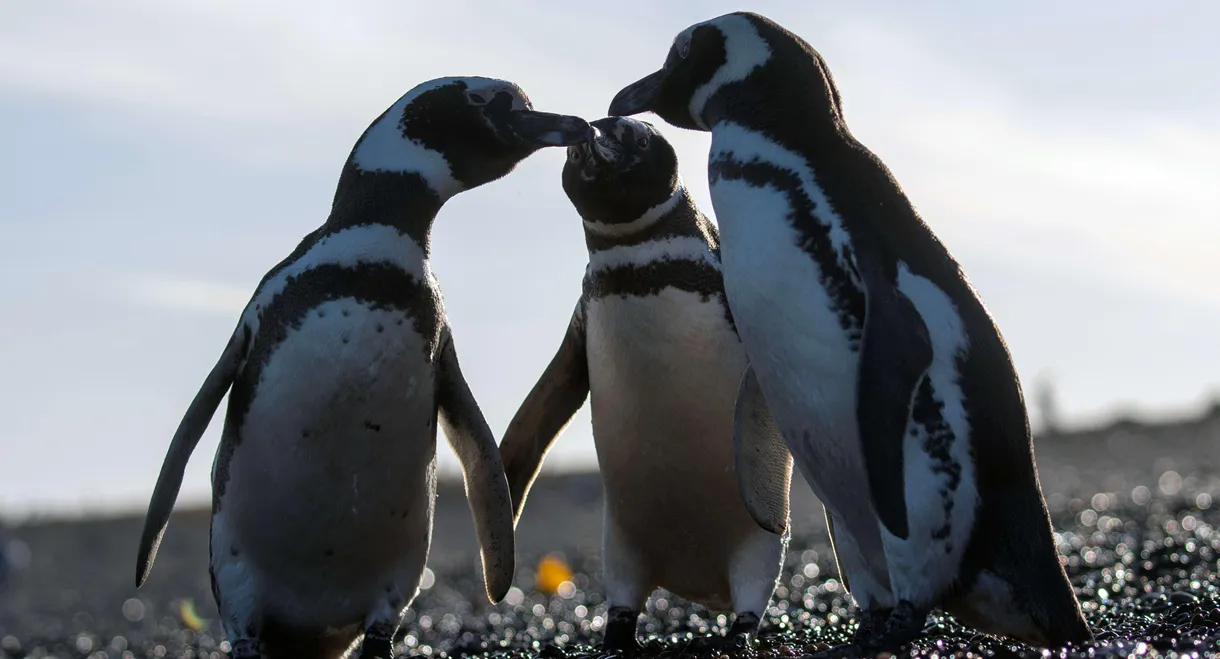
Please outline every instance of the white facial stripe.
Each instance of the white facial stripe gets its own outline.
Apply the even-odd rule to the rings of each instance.
[[[403,136],[401,122],[406,107],[423,93],[456,83],[458,78],[438,78],[421,84],[412,89],[397,100],[378,122],[369,128],[363,140],[353,155],[353,163],[363,171],[375,171],[399,173],[412,172],[419,174],[438,195],[444,200],[461,191],[463,186],[453,176],[448,162],[441,153],[427,148],[417,141]]]
[[[628,121],[624,118],[620,118],[615,121],[613,132],[615,139],[621,143],[624,141],[624,132],[630,125]]]
[[[666,214],[675,208],[686,192],[680,180],[678,186],[667,200],[649,209],[638,218],[627,223],[611,224],[596,222],[584,221],[585,228],[595,234],[608,237],[618,237],[627,236],[650,227]]]
[[[353,155],[354,164],[363,171],[400,173],[411,172],[419,174],[443,201],[462,191],[465,186],[454,178],[449,164],[442,153],[426,148],[419,141],[403,136],[401,122],[406,107],[424,93],[460,82],[466,83],[467,91],[486,94],[488,99],[497,92],[506,92],[513,96],[513,109],[526,109],[526,102],[520,89],[509,81],[477,77],[446,77],[428,81],[414,87],[396,101],[380,120],[369,128],[363,140]]]
[[[719,262],[703,238],[691,236],[677,236],[633,245],[622,245],[594,252],[590,257],[589,268],[592,272],[608,270],[625,266],[644,266],[654,262],[666,260],[702,261],[719,268]]]
[[[742,16],[728,15],[707,22],[719,30],[725,37],[725,63],[719,68],[708,82],[695,89],[690,100],[689,109],[691,117],[698,126],[706,131],[709,127],[704,122],[702,115],[709,98],[724,85],[744,79],[755,69],[767,62],[771,55],[770,47],[747,18]]]
[[[642,135],[650,135],[649,127],[643,122],[629,117],[620,117],[615,121],[614,134],[616,139],[621,143],[635,139]],[[629,129],[630,134],[626,133]]]
[[[393,227],[382,225],[369,225],[348,228],[327,236],[316,243],[301,257],[278,272],[261,286],[245,311],[246,321],[253,330],[257,330],[259,312],[267,307],[286,287],[288,278],[297,276],[318,266],[331,265],[354,267],[362,263],[389,263],[397,266],[419,281],[424,281],[429,274],[423,250],[415,240]]]
[[[529,102],[523,91],[514,83],[507,81],[496,79],[477,77],[458,78],[466,83],[468,93],[477,93],[483,96],[489,102],[497,93],[508,93],[512,99],[512,110],[522,110],[529,109]]]
[[[814,206],[814,213],[819,221],[829,227],[829,237],[836,255],[842,255],[844,247],[850,247],[850,239],[844,227],[843,221],[830,204],[805,158],[762,135],[733,122],[726,121],[719,124],[714,128],[709,160],[728,158],[741,163],[766,162],[796,174],[804,191]]]

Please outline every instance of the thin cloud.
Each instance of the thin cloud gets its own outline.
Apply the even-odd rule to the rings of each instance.
[[[235,319],[243,311],[253,291],[246,286],[223,282],[168,276],[140,276],[123,278],[116,288],[129,300],[150,307],[195,315],[214,316]]]
[[[887,162],[934,229],[951,237],[950,248],[978,258],[999,258],[1037,267],[1040,262],[1060,261],[1092,274],[1099,270],[1131,287],[1165,292],[1220,307],[1220,289],[1210,283],[1220,279],[1220,264],[1210,254],[1220,242],[1220,185],[1220,167],[1212,155],[1220,148],[1220,124],[1202,124],[1155,115],[1127,116],[1105,112],[1090,122],[1060,111],[1045,99],[1018,97],[997,81],[981,79],[963,64],[950,61],[909,33],[875,24],[851,24],[836,33],[831,46],[846,63],[840,77],[848,120],[855,132]],[[864,70],[860,63],[901,57],[905,65]],[[1028,240],[1023,253],[1006,236]]]
[[[32,119],[6,125],[56,144],[5,160],[10,172],[45,171],[72,186],[68,192],[29,189],[13,176],[0,198],[12,283],[0,291],[20,333],[0,355],[22,388],[2,391],[10,424],[22,428],[17,463],[36,464],[71,452],[77,461],[65,468],[76,489],[58,488],[46,497],[80,499],[89,474],[105,474],[97,489],[144,504],[166,442],[261,276],[324,216],[340,165],[363,127],[406,89],[431,76],[475,74],[512,78],[523,86],[539,108],[600,118],[617,88],[658,66],[673,35],[690,23],[736,8],[721,2],[615,10],[538,0],[516,5],[458,0],[428,5],[370,0],[355,7],[320,0],[243,2],[44,0],[0,6],[0,100]],[[1123,398],[1161,403],[1186,397],[1214,380],[1202,331],[1214,317],[1179,299],[1220,294],[1209,245],[1216,245],[1215,153],[1220,126],[1202,123],[1213,107],[1183,99],[1172,83],[1154,91],[1164,102],[1128,105],[1114,66],[1088,81],[1105,95],[1078,94],[1072,107],[1025,87],[1058,61],[1086,63],[1097,34],[1081,33],[1026,58],[984,62],[952,32],[974,35],[1018,10],[972,9],[955,22],[907,20],[919,9],[804,5],[773,1],[755,7],[806,37],[825,54],[843,91],[852,129],[889,164],[922,213],[973,275],[1009,337],[1020,368],[1033,372],[1054,364],[1069,417]],[[467,377],[494,431],[501,432],[555,350],[577,295],[585,256],[578,219],[557,185],[562,149],[532,157],[510,177],[454,199],[438,221],[433,252]],[[646,115],[676,144],[684,178],[704,211],[712,212],[706,181],[707,134],[679,130]],[[594,464],[586,407],[548,458],[546,467]],[[189,470],[182,497],[204,501],[219,415]],[[1139,45],[1148,66],[1169,66],[1185,52],[1164,39]],[[0,502],[8,506],[29,498],[29,485],[1,483]],[[74,438],[95,435],[108,428],[104,452],[90,453]],[[1044,34],[1031,26],[1004,43],[1012,51]],[[87,412],[47,421],[55,404]],[[75,144],[64,134],[90,134],[105,138]],[[66,173],[66,156],[89,165]],[[1090,332],[1099,316],[1114,327]],[[141,401],[141,415],[130,415],[129,400]],[[442,440],[441,462],[454,465]]]

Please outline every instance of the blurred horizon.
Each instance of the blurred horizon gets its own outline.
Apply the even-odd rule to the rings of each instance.
[[[326,218],[340,167],[363,128],[408,89],[435,76],[484,75],[518,82],[540,109],[599,118],[616,90],[659,66],[674,35],[689,24],[744,7],[725,2],[623,3],[615,9],[538,0],[510,6],[478,0],[445,2],[418,9],[388,0],[237,3],[48,0],[0,5],[0,304],[6,311],[0,335],[0,517],[144,510],[173,432],[262,275]],[[1209,31],[1220,19],[1220,5],[1192,1],[1150,7],[1134,1],[1064,6],[1041,0],[1005,7],[957,1],[917,7],[891,0],[845,5],[790,0],[748,4],[808,40],[826,59],[844,98],[846,120],[856,136],[887,163],[921,214],[961,263],[998,323],[1014,357],[1036,430],[1042,426],[1041,389],[1050,383],[1058,425],[1069,429],[1123,415],[1152,418],[1190,417],[1220,399],[1220,259],[1220,161],[1219,43]],[[443,208],[433,231],[433,256],[464,372],[497,438],[554,353],[579,292],[586,255],[580,223],[558,184],[564,152],[550,148],[531,157],[506,178],[455,197]],[[678,149],[683,178],[703,211],[714,218],[704,171],[709,138],[646,116]],[[546,472],[595,468],[587,406],[573,420],[546,460]],[[209,472],[225,408],[222,403],[188,467],[178,506],[198,506],[209,499]],[[437,438],[443,472],[457,473],[443,432]]]

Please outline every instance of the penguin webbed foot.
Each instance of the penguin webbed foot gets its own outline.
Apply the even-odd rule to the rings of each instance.
[[[877,610],[863,614],[852,643],[834,647],[803,657],[802,659],[829,659],[833,658],[858,659],[875,656],[882,652],[895,652],[901,647],[915,640],[922,633],[929,610],[918,608],[909,601],[901,600],[893,609]]]
[[[357,659],[393,659],[393,637],[396,630],[389,622],[376,622],[369,626],[366,630],[359,654]]]
[[[926,623],[929,609],[919,607],[906,600],[900,600],[890,613],[880,636],[876,637],[874,644],[882,645],[881,649],[895,648],[910,643],[920,636]]]
[[[609,652],[620,652],[625,655],[634,655],[640,651],[641,646],[636,637],[636,629],[640,612],[624,606],[611,606],[607,613],[607,623],[603,640],[603,648]]]
[[[261,659],[261,651],[258,641],[254,639],[244,638],[235,640],[230,643],[230,655],[231,659]]]
[[[853,644],[867,645],[877,640],[884,634],[885,628],[893,610],[891,607],[881,609],[873,609],[869,611],[861,611],[858,616],[857,629],[852,640]]]
[[[724,636],[714,634],[693,638],[685,649],[690,652],[698,654],[711,653],[721,654],[726,652],[746,649],[756,637],[760,621],[759,615],[749,612],[738,613],[734,623]]]

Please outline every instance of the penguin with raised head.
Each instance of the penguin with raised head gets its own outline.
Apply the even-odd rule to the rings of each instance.
[[[653,111],[672,125],[712,133],[708,167],[711,195],[721,233],[725,291],[762,396],[737,403],[746,412],[766,401],[800,470],[826,508],[839,566],[863,614],[855,649],[893,648],[917,637],[931,608],[940,606],[978,629],[1045,646],[1087,641],[1092,636],[1059,561],[1034,462],[1030,430],[1020,385],[1001,333],[957,262],[922,220],[886,166],[848,131],[836,85],[822,57],[804,40],[764,16],[739,11],[690,26],[675,38],[662,68],[619,91],[609,107],[613,115]]]
[[[190,456],[225,393],[229,391],[228,410],[212,470],[210,574],[224,632],[234,657],[338,657],[363,637],[360,657],[391,657],[393,635],[418,589],[430,546],[435,494],[436,427],[438,419],[462,466],[481,551],[487,596],[499,602],[509,589],[515,565],[511,502],[495,440],[462,374],[438,285],[429,266],[430,229],[443,204],[454,195],[500,178],[539,148],[583,142],[590,128],[583,119],[534,111],[522,90],[510,81],[456,76],[426,81],[404,94],[363,132],[342,169],[329,217],[261,280],[220,358],[189,407],[171,443],[149,506],[137,562],[137,587],[147,580]]]
[[[630,118],[608,117],[592,122],[596,136],[569,149],[562,177],[563,188],[582,219],[589,257],[581,295],[558,351],[513,418],[500,445],[517,521],[547,450],[586,399],[590,400],[593,432],[604,491],[603,565],[608,617],[603,639],[607,650],[637,649],[637,622],[647,598],[658,586],[709,608],[737,614],[727,635],[697,638],[694,648],[712,650],[751,641],[776,586],[788,540],[788,499],[792,460],[760,461],[745,455],[734,469],[734,408],[742,378],[748,364],[725,300],[719,265],[719,240],[716,227],[697,208],[679,176],[675,150],[653,126]],[[759,445],[783,443],[765,408],[759,405],[738,430]],[[757,526],[742,499],[764,512],[767,531]]]

